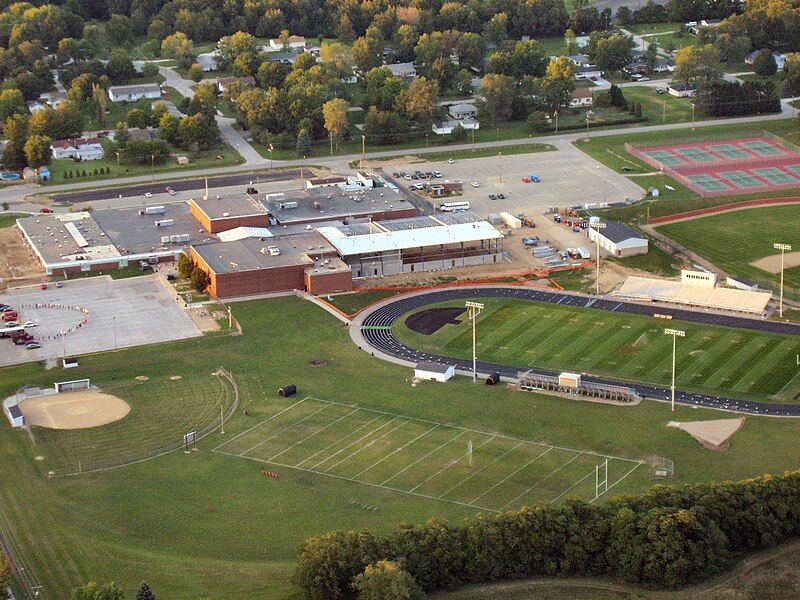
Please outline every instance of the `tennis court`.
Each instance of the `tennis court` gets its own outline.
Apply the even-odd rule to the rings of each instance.
[[[287,406],[214,448],[215,452],[272,466],[296,470],[432,500],[443,501],[486,511],[499,512],[532,503],[560,503],[570,498],[591,502],[602,496],[631,474],[647,477],[647,467],[640,461],[516,438],[496,433],[475,430],[342,403],[308,397]]]
[[[766,190],[800,187],[800,153],[793,144],[769,133],[763,135],[736,139],[715,140],[670,146],[636,148],[631,145],[625,145],[629,152],[652,166],[656,167],[702,196],[714,196]]]
[[[765,187],[765,184],[748,173],[744,171],[724,171],[717,174],[735,186],[741,188],[756,188]]]

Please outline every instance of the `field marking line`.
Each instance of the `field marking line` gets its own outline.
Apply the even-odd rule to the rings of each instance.
[[[371,469],[405,448],[433,431],[438,428],[438,425],[431,428],[422,434],[416,437],[402,446],[366,468],[357,474],[353,476],[353,479],[357,479],[361,475],[367,471]]]
[[[237,435],[224,442],[212,449],[212,452],[216,452],[218,449],[242,436],[263,424],[275,418],[297,406],[302,403],[306,401],[306,398],[301,400],[290,406],[285,408],[277,413],[266,419],[256,424]]]
[[[366,449],[372,447],[376,443],[387,436],[401,428],[410,421],[404,420],[397,426],[388,431],[379,437],[369,442],[357,450],[326,469],[324,472],[326,473],[340,464],[348,460],[359,453]]]
[[[535,488],[554,475],[585,453],[576,451],[577,452],[576,456],[571,459],[543,478],[539,480],[509,502],[499,510],[503,512],[506,508],[526,495]]]
[[[419,487],[428,481],[434,478],[446,470],[460,462],[464,455],[461,455],[455,460],[449,463],[438,471],[414,487],[409,491],[412,493]],[[492,435],[492,436],[476,447],[475,450],[479,449],[489,442],[493,440],[496,436]]]
[[[321,450],[318,451],[304,459],[296,465],[298,467],[304,463],[314,458],[320,454],[326,451],[340,443],[363,429],[378,420],[382,418],[382,416],[378,416],[362,425],[342,438],[329,445]]]
[[[471,503],[477,502],[481,498],[506,481],[535,462],[540,458],[551,451],[553,448],[549,448],[543,452],[539,455],[522,466],[489,488],[473,500],[472,499]]]
[[[280,452],[270,458],[269,460],[276,458],[291,449],[324,431],[335,424],[349,416],[355,413],[359,409],[355,409],[345,415],[344,415],[333,421],[322,428],[313,432],[313,433],[289,446]]]
[[[380,426],[342,448],[333,454],[325,458],[319,462],[311,466],[311,470],[316,470],[317,467],[366,438],[380,430],[398,419],[394,417],[392,420],[388,421]]]
[[[590,476],[595,473],[595,470],[591,470],[589,473],[580,479],[555,498],[549,502],[551,504],[555,502]]]
[[[450,428],[479,435],[491,435],[499,438],[518,442],[522,442],[545,448],[552,448],[569,452],[577,452],[602,458],[606,458],[635,463],[639,464],[639,460],[604,454],[589,450],[582,450],[574,448],[564,447],[518,438],[504,434],[494,433],[453,425],[446,425]],[[321,399],[310,396],[304,399],[353,408],[359,408],[366,412],[371,412],[397,418],[403,418],[410,421],[425,423],[432,425],[443,425],[442,423],[426,419],[406,416],[377,409],[339,402]]]
[[[277,462],[271,462],[251,456],[242,456],[223,451],[219,451],[220,454],[239,459],[245,459],[264,464],[270,464],[281,467],[333,478],[338,480],[360,485],[364,485],[392,492],[401,493],[432,500],[437,500],[464,507],[472,510],[476,509],[498,514],[500,511],[486,507],[470,505],[459,501],[444,499],[440,499],[433,496],[420,493],[411,493],[403,489],[357,480],[343,476],[285,464]]]
[[[590,503],[607,493],[608,491],[630,475],[638,468],[644,464],[642,462],[638,462],[635,466],[628,471],[625,475],[612,484],[601,494],[597,498],[590,500],[589,504]]]
[[[525,442],[519,442],[518,444],[493,460],[485,466],[473,473],[468,476],[461,481],[454,485],[440,496],[441,497],[445,496],[461,485],[465,483],[482,472],[487,469],[498,461],[503,458],[508,454],[512,452],[517,448]]]
[[[322,406],[322,407],[308,415],[286,427],[269,437],[263,440],[247,450],[240,454],[247,454],[251,451],[258,447],[259,447],[277,437],[288,431],[327,408],[327,406]]]
[[[462,431],[455,436],[442,444],[433,450],[432,450],[413,462],[384,481],[379,485],[383,485],[414,466],[423,460],[457,439],[466,432]]]

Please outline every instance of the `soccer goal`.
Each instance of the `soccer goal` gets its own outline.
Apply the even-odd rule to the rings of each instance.
[[[56,393],[68,392],[78,390],[90,389],[90,379],[79,379],[81,380],[76,380],[60,382],[56,382],[54,385]]]

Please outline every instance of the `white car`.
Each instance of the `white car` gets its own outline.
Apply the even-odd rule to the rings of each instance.
[[[451,158],[450,160],[449,158],[447,162],[450,164],[454,164],[455,160]]]
[[[10,328],[19,327],[19,323],[15,321],[11,321],[9,322],[5,322],[4,325],[5,328]]]
[[[473,188],[479,188],[480,186],[480,185],[477,181],[474,181],[470,183]]]
[[[147,192],[143,195],[147,198],[152,198],[153,196],[153,194],[149,192]]]
[[[36,322],[28,320],[28,321],[25,322],[23,326],[27,328],[30,327],[36,327],[39,325],[38,322]]]

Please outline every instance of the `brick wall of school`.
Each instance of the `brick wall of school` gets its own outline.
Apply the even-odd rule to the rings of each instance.
[[[353,280],[351,271],[332,271],[326,272],[323,267],[317,274],[310,270],[305,270],[305,289],[310,293],[316,295],[322,295],[353,290]]]
[[[227,231],[239,227],[258,227],[265,228],[270,226],[268,214],[259,214],[211,219],[194,201],[190,200],[189,205],[190,213],[194,216],[204,229],[210,233],[217,233]]]

